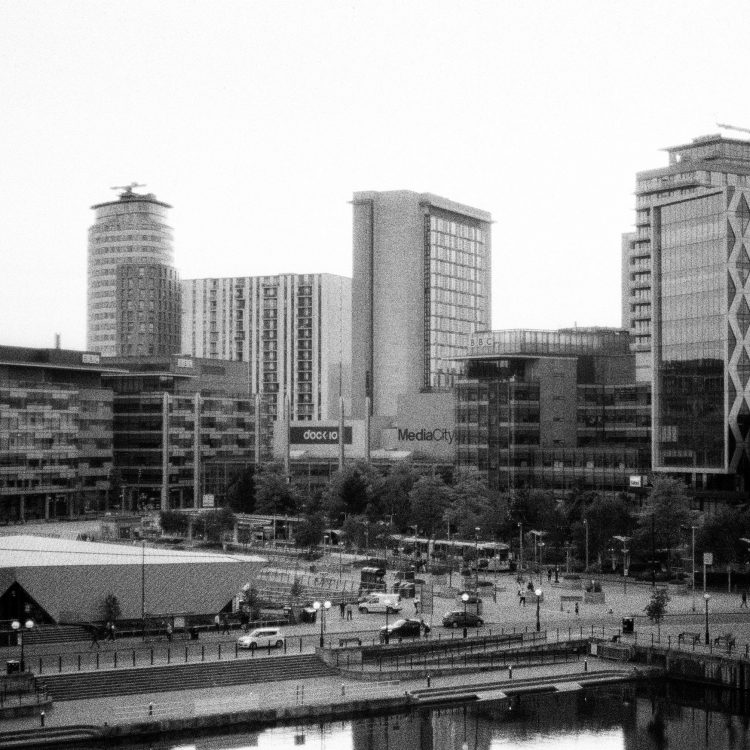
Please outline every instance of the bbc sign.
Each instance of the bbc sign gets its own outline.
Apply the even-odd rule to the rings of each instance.
[[[339,428],[337,425],[331,426],[320,425],[312,427],[290,427],[290,444],[301,445],[339,444]],[[344,428],[344,444],[352,444],[352,428],[349,426]]]

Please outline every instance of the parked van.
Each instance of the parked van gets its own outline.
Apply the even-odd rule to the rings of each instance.
[[[359,611],[364,614],[371,613],[395,613],[401,611],[401,599],[400,595],[392,593],[370,593],[358,606]]]

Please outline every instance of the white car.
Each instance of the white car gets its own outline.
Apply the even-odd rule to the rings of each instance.
[[[248,634],[240,637],[237,642],[239,648],[254,650],[257,648],[262,648],[273,647],[282,648],[285,642],[285,638],[282,631],[278,628],[259,628],[252,631]]]

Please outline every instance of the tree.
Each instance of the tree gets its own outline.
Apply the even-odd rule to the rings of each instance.
[[[657,624],[658,632],[658,638],[660,641],[660,625],[666,613],[667,604],[670,600],[667,590],[662,588],[658,588],[653,590],[649,604],[643,609],[651,622]]]
[[[236,512],[243,513],[253,513],[255,508],[255,466],[247,466],[234,474],[231,478],[227,487],[227,501],[231,509]]]
[[[164,534],[172,534],[184,536],[187,535],[187,531],[189,526],[190,520],[186,514],[176,511],[166,510],[160,512],[160,526]]]
[[[100,607],[102,618],[105,622],[115,622],[121,617],[121,607],[117,596],[110,591],[105,597]]]
[[[409,522],[409,494],[420,475],[416,468],[408,460],[396,464],[386,476],[382,478],[375,488],[380,514],[388,521],[392,520],[393,526],[400,532],[405,531]]]
[[[599,565],[602,566],[602,555],[610,544],[614,535],[630,536],[635,522],[625,501],[621,498],[600,498],[596,495],[597,501],[584,510],[584,519],[588,524],[589,548],[590,554],[598,557]],[[575,536],[583,547],[585,544],[585,530],[582,522],[574,526]]]
[[[442,525],[446,510],[450,507],[452,498],[452,491],[440,477],[422,477],[414,485],[409,495],[410,505],[410,519],[425,536],[433,536]]]
[[[481,520],[490,517],[493,504],[497,498],[493,498],[480,472],[474,467],[460,467],[454,475],[451,503],[444,517],[462,538],[473,538],[475,534],[475,528],[480,526],[481,532],[484,536],[491,536],[489,530],[482,525]]]
[[[204,538],[208,541],[217,543],[223,540],[224,533],[233,530],[236,520],[233,512],[228,508],[225,507],[214,510],[205,511],[199,514],[198,519],[199,523],[203,526]]]
[[[243,589],[243,604],[248,613],[251,620],[256,620],[260,619],[260,598],[258,590],[248,584]]]
[[[324,494],[323,501],[324,508],[332,522],[336,519],[341,519],[348,514],[359,515],[377,516],[377,509],[375,488],[380,485],[380,477],[371,465],[364,461],[358,461],[347,465],[333,476]]]
[[[255,492],[255,513],[271,515],[294,515],[298,512],[299,499],[295,486],[289,482],[280,464],[264,464],[254,476]]]
[[[698,533],[696,544],[700,554],[704,552],[712,552],[714,557],[714,565],[727,567],[728,589],[731,593],[731,566],[743,557],[747,549],[747,544],[740,539],[747,536],[748,522],[747,515],[735,507],[722,507],[714,514],[707,517]]]
[[[693,515],[689,509],[689,504],[684,485],[678,480],[661,477],[654,480],[648,503],[641,513],[632,547],[651,559],[651,549],[662,552],[666,552],[668,573],[671,565],[671,554],[681,543],[682,527],[690,525]]]
[[[320,544],[323,540],[325,529],[325,523],[322,514],[318,513],[314,513],[305,516],[295,531],[295,545],[302,548],[310,549]]]

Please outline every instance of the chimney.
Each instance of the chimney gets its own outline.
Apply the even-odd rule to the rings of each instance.
[[[54,337],[55,345],[55,349],[60,349],[61,345],[61,337],[60,333],[55,333]]]

